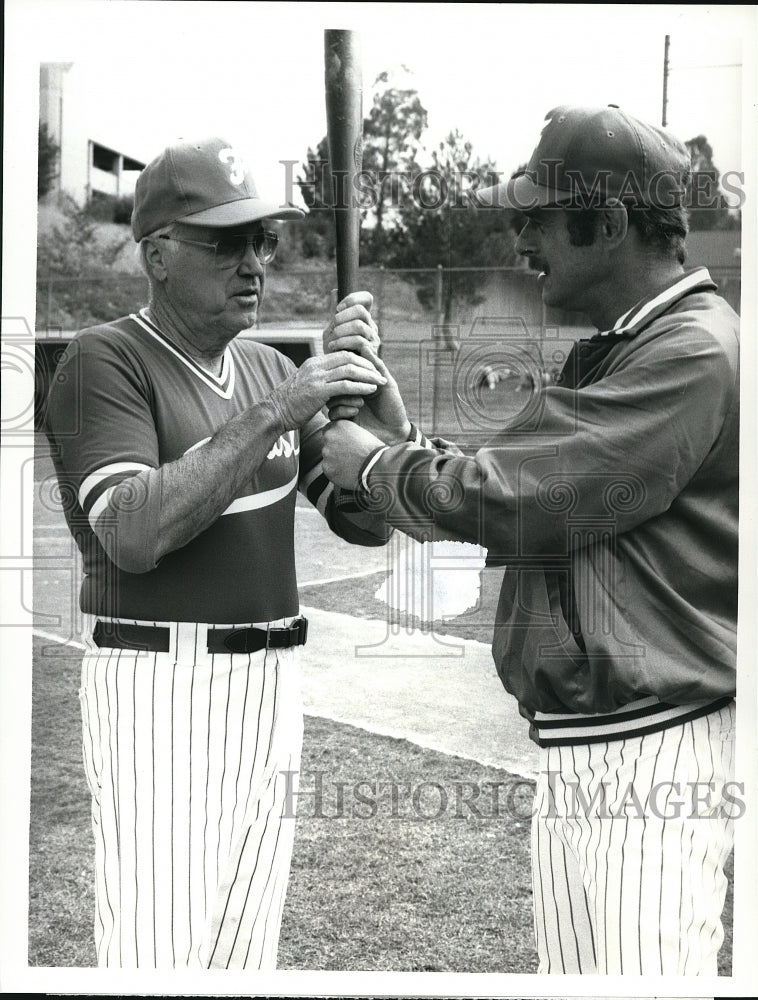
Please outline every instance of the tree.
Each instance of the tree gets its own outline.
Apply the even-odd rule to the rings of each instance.
[[[366,215],[372,218],[373,225],[367,227],[365,243],[368,260],[382,261],[387,221],[392,225],[400,204],[407,196],[417,170],[417,155],[421,136],[427,126],[427,113],[415,88],[398,86],[399,80],[391,80],[389,71],[383,71],[375,80],[372,106],[363,124],[363,149],[362,168],[370,182]]]
[[[61,224],[54,224],[39,237],[37,248],[37,272],[40,277],[51,275],[65,275],[69,277],[93,276],[105,273],[112,267],[126,245],[131,242],[129,236],[102,236],[101,227],[86,208],[80,208],[72,197],[62,194],[59,208],[62,214]]]
[[[506,210],[482,210],[471,206],[468,194],[477,187],[494,183],[498,178],[495,165],[491,160],[482,161],[474,154],[472,144],[454,129],[432,153],[430,167],[416,175],[410,197],[401,202],[399,222],[393,229],[387,242],[386,261],[390,266],[416,268],[477,268],[512,265],[515,261],[513,242],[513,213]],[[482,270],[443,272],[442,322],[449,325],[456,300],[476,305],[481,301],[479,292],[486,275]],[[434,307],[434,290],[425,276],[417,276],[418,296],[423,306]]]
[[[728,202],[720,187],[720,174],[713,161],[713,150],[706,136],[701,134],[685,142],[690,155],[692,170],[691,189],[689,213],[689,222],[691,230],[704,230],[738,228],[740,224],[739,213],[730,209]]]
[[[398,204],[410,188],[415,170],[415,155],[421,135],[426,127],[427,113],[414,89],[401,85],[385,70],[375,80],[372,106],[363,122],[362,174],[359,189],[351,194],[360,200],[364,222],[361,234],[361,257],[364,262],[381,261],[387,222],[396,216]],[[314,150],[310,147],[297,182],[310,213],[303,229],[302,248],[304,257],[334,257],[334,245],[332,202],[332,182],[329,168],[328,143],[325,135]]]
[[[59,162],[60,148],[53,140],[49,133],[47,124],[39,124],[38,133],[38,200],[44,197],[53,187],[54,182],[59,173],[58,166]]]
[[[306,161],[302,166],[303,173],[297,179],[303,200],[309,211],[305,220],[300,224],[301,234],[301,250],[304,258],[334,258],[335,242],[331,187],[331,177],[328,167],[328,138],[324,136],[317,145],[315,152],[310,146],[307,153]]]

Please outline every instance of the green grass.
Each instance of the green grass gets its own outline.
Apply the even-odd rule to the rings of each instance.
[[[422,749],[406,741],[379,736],[345,725],[307,716],[293,863],[281,938],[280,967],[293,969],[380,970],[530,971],[533,967],[528,826],[484,796],[480,818],[464,803],[472,783],[512,783],[506,772]],[[95,962],[92,941],[92,840],[89,822],[89,800],[81,759],[78,697],[79,657],[59,648],[62,655],[42,656],[43,646],[53,653],[56,647],[35,638],[30,863],[29,961],[31,966],[90,966]],[[352,788],[363,781],[378,782],[376,794],[361,790],[376,802],[376,815],[356,798]],[[318,781],[323,789],[322,809],[315,810],[313,796]],[[344,810],[338,809],[337,783],[344,783]],[[393,808],[390,782],[397,783],[397,805]],[[439,794],[448,796],[447,809],[441,811]]]
[[[93,861],[94,847],[90,824],[90,800],[83,769],[78,692],[80,656],[35,638],[33,653],[32,759],[30,817],[29,900],[29,964],[36,966],[89,966],[94,964],[93,927]]]
[[[327,720],[307,716],[293,861],[282,929],[279,965],[284,969],[371,971],[533,972],[535,968],[532,928],[528,820],[531,785],[500,770],[421,748],[407,741],[380,736]],[[78,697],[79,656],[35,638],[34,659],[30,849],[29,965],[51,967],[87,967],[95,963],[92,939],[93,885],[89,800],[81,759]],[[720,956],[720,974],[731,974],[732,862],[727,869],[730,884],[724,916],[726,940]],[[481,788],[478,813],[466,804],[472,784]],[[317,788],[322,794],[320,810],[314,805]],[[496,809],[493,785],[502,788]]]
[[[529,972],[535,964],[532,938],[528,824],[483,795],[479,818],[464,802],[472,783],[482,788],[488,782],[510,786],[514,781],[506,772],[426,751],[404,740],[388,739],[320,719],[307,719],[301,810],[297,822],[296,845],[280,943],[279,966],[288,969],[496,972]],[[323,789],[322,818],[316,814],[315,789]],[[338,799],[338,784],[343,784],[343,803]],[[355,786],[365,799],[356,799]]]

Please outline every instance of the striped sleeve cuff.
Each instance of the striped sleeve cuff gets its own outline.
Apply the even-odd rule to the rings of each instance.
[[[370,473],[379,459],[390,446],[384,445],[375,449],[365,460],[359,475],[359,489],[367,493],[371,491],[368,479]],[[430,450],[437,450],[431,440],[425,436],[418,427],[411,422],[410,431],[404,443],[409,443]]]
[[[415,425],[411,422],[411,429],[407,439],[408,442],[413,443],[427,449],[435,450],[435,447],[431,440]]]
[[[368,481],[368,476],[371,471],[383,453],[388,450],[389,446],[385,445],[374,450],[365,460],[359,474],[359,484],[365,492],[370,492],[370,487]]]
[[[93,531],[98,519],[109,503],[116,487],[122,482],[144,471],[149,471],[152,467],[148,465],[134,461],[112,463],[102,467],[89,475],[84,479],[79,488],[77,497],[79,504],[86,515]]]

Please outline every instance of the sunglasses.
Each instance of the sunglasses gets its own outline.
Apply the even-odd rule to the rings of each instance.
[[[278,243],[278,234],[271,232],[263,231],[251,235],[237,234],[225,236],[214,242],[210,243],[165,235],[161,235],[161,239],[203,247],[214,251],[214,264],[217,269],[226,269],[236,267],[242,262],[248,247],[252,246],[256,256],[261,263],[268,263],[274,258]]]

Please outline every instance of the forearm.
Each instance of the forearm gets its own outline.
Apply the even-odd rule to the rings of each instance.
[[[515,443],[506,436],[469,457],[449,451],[432,450],[408,444],[385,449],[361,471],[361,484],[382,505],[388,522],[408,533],[481,544],[489,550],[491,557],[503,559],[565,557],[572,548],[583,547],[611,524],[616,532],[626,531],[666,510],[680,487],[675,478],[670,448],[662,441],[665,432],[661,426],[654,449],[620,450],[597,437],[591,441],[583,432],[553,440]]]
[[[225,425],[203,446],[161,467],[161,498],[157,558],[184,545],[212,524],[235,499],[244,483],[263,462],[275,441],[284,429],[279,413],[271,402],[264,400],[248,409]]]
[[[409,440],[411,434],[412,428],[410,421],[406,418],[404,423],[397,428],[387,428],[377,420],[371,420],[368,414],[364,415],[362,411],[358,418],[358,422],[382,441],[385,445],[391,445],[403,443]]]
[[[278,409],[266,399],[251,407],[228,422],[205,444],[174,461],[131,477],[114,488],[105,508],[93,527],[110,558],[123,569],[132,572],[146,572],[153,568],[164,555],[185,545],[212,524],[239,494],[245,483],[263,462],[283,428]]]

